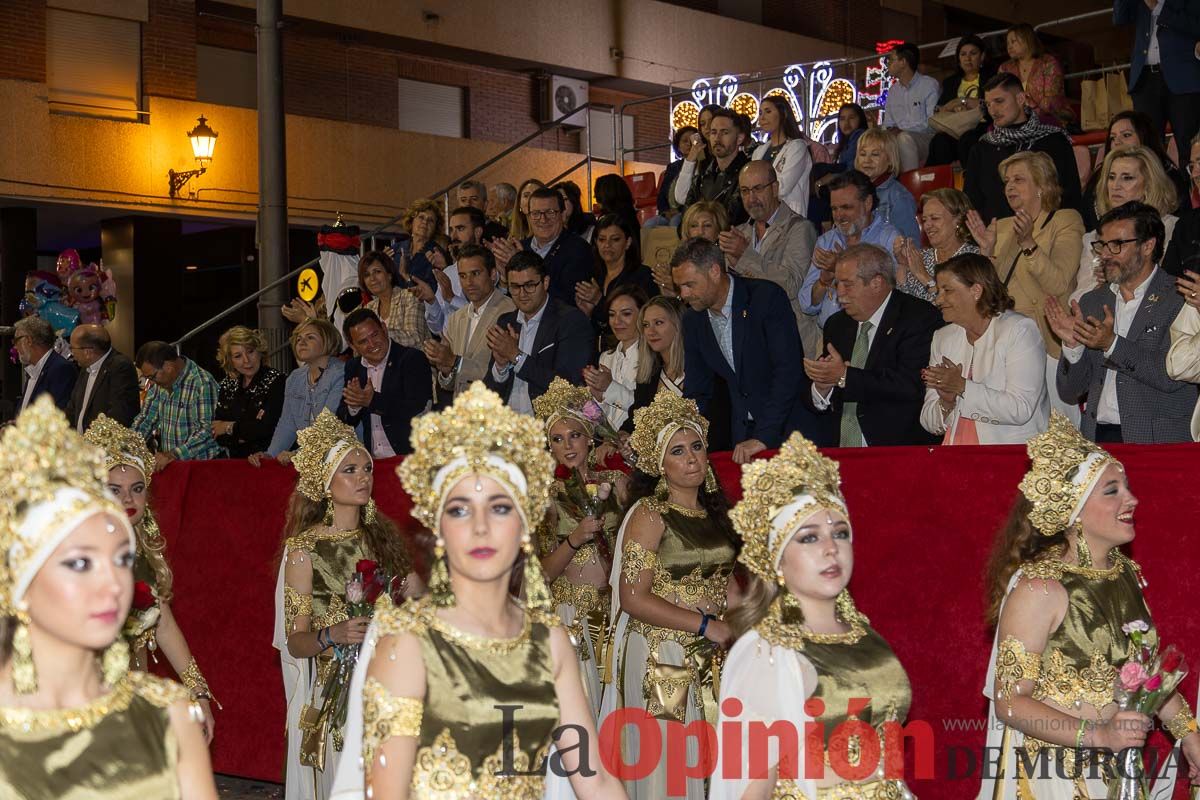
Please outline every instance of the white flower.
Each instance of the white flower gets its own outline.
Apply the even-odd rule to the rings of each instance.
[[[1148,632],[1149,628],[1148,624],[1142,620],[1135,620],[1122,625],[1122,630],[1125,634],[1129,635],[1135,632]]]

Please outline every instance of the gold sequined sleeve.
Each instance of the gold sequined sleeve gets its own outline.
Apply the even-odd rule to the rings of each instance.
[[[642,572],[646,570],[654,571],[658,563],[657,553],[646,548],[636,541],[625,541],[622,550],[622,576],[627,583],[635,583]]]
[[[288,635],[295,632],[294,622],[297,617],[304,616],[311,617],[313,610],[313,599],[311,594],[303,594],[288,586],[284,585],[284,607],[285,629]]]
[[[1014,636],[1008,635],[1000,642],[997,655],[995,671],[995,699],[998,703],[1002,696],[1011,703],[1013,697],[1020,693],[1019,684],[1023,681],[1029,680],[1037,687],[1041,673],[1041,653],[1028,653],[1022,642]]]
[[[423,712],[423,701],[418,698],[393,696],[383,684],[373,677],[368,677],[364,683],[363,694],[363,765],[368,780],[374,763],[377,749],[390,738],[398,736],[419,737]]]
[[[535,531],[535,540],[539,555],[544,558],[554,552],[558,545],[555,529],[557,523],[556,506],[552,503],[545,516]]]

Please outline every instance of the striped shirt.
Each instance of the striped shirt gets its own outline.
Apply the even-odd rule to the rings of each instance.
[[[214,376],[185,357],[182,371],[170,389],[164,389],[154,382],[149,386],[142,409],[133,422],[132,428],[146,438],[157,432],[160,450],[182,460],[198,460],[220,458],[224,453],[213,437],[211,429],[219,388]]]

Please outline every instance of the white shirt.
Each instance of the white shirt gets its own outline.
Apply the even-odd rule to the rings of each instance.
[[[598,364],[609,368],[613,380],[603,394],[602,407],[610,424],[615,429],[619,429],[629,417],[628,409],[633,404],[639,360],[638,340],[634,340],[627,346],[618,343],[617,347],[600,355]]]
[[[27,377],[27,383],[20,410],[24,410],[29,405],[33,391],[52,350],[48,350],[35,364],[24,367]]]
[[[515,369],[519,369],[531,352],[542,317],[549,301],[549,297],[532,317],[526,317],[524,312],[518,312],[517,320],[521,325],[518,344],[519,353],[515,361],[501,370],[493,363],[492,373],[495,380],[503,382],[507,380],[510,373]],[[533,415],[533,409],[527,382],[514,374],[512,387],[509,397],[508,405],[519,413]]]
[[[882,317],[890,301],[893,292],[889,293],[874,314],[867,320],[872,324],[867,333],[868,347],[868,353],[879,330]],[[833,389],[831,388],[828,395],[822,396],[814,383],[811,390],[813,401],[817,410],[824,410],[829,407]],[[848,354],[842,354],[848,367],[853,353]],[[857,329],[855,341],[862,328],[863,323],[859,322]],[[868,443],[863,435],[864,447]]]
[[[388,439],[379,414],[369,414],[369,423],[372,435],[372,455],[376,458],[382,458],[394,456],[395,452]],[[367,373],[367,379],[371,384],[376,394],[381,392],[383,378],[391,345],[389,342],[389,349],[378,365],[371,365],[364,356],[360,360]]]
[[[99,371],[107,356],[112,352],[110,348],[90,366],[86,368],[87,380],[84,396],[76,423],[77,430],[80,434],[84,434],[84,419]]]
[[[710,307],[708,314],[710,325],[722,353],[729,365],[731,370],[736,371],[732,340],[732,300],[734,292],[734,277],[730,274],[728,292],[720,312],[714,312]]]
[[[1111,345],[1103,352],[1106,358],[1111,355],[1116,346],[1118,337],[1127,337],[1134,318],[1139,308],[1148,286],[1157,273],[1157,265],[1145,280],[1134,291],[1132,299],[1126,301],[1118,284],[1110,284],[1116,296],[1114,315],[1114,331],[1116,335]],[[1101,424],[1120,425],[1121,421],[1116,386],[1116,370],[1104,368],[1106,370],[1100,398],[1097,407],[1097,422]],[[1078,363],[1083,355],[1086,346],[1078,345],[1074,347],[1062,347],[1062,353],[1071,364]]]

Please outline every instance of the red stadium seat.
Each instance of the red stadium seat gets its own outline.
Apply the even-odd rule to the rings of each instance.
[[[654,206],[637,208],[637,217],[640,225],[644,225],[648,220],[657,215],[657,208]]]
[[[646,207],[655,208],[657,200],[657,176],[652,171],[623,176],[632,193],[635,208],[641,209]]]
[[[921,197],[925,192],[941,188],[955,188],[955,179],[953,165],[941,165],[939,166],[921,168],[902,173],[898,177],[898,181],[905,186],[919,203]]]

